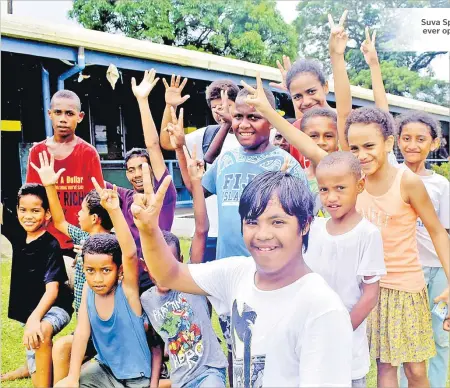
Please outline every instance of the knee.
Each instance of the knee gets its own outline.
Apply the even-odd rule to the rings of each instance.
[[[54,361],[58,361],[59,359],[63,360],[64,359],[70,358],[70,356],[72,345],[73,336],[65,336],[60,338],[53,344],[52,355]]]
[[[410,380],[421,380],[426,377],[426,367],[425,362],[421,362],[423,363],[404,363],[404,370],[405,374],[409,381]]]
[[[39,342],[39,348],[35,349],[35,351],[37,351],[44,348],[51,348],[52,346],[53,328],[51,324],[45,321],[41,321],[41,332],[43,336],[43,340]]]

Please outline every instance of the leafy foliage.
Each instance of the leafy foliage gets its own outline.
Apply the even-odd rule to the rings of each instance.
[[[297,41],[295,29],[284,21],[277,9],[274,0],[147,0],[134,1],[126,0],[74,0],[70,17],[76,20],[86,28],[113,33],[121,33],[127,36],[139,39],[145,39],[158,43],[183,47],[244,60],[251,62],[272,65],[284,54],[296,57]]]
[[[441,175],[450,180],[450,163],[443,163],[439,165],[435,164],[431,166],[432,168],[436,173]]]

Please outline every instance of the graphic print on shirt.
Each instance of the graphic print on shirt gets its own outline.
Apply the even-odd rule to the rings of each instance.
[[[234,357],[233,365],[234,387],[250,387],[257,388],[262,387],[262,383],[265,363],[265,355],[251,355],[252,330],[258,314],[244,302],[242,314],[239,313],[236,300],[233,303],[231,319],[231,331]],[[236,346],[238,342],[242,343],[244,349],[243,358],[238,358],[236,351]]]
[[[392,216],[383,211],[370,207],[368,210],[364,209],[361,209],[361,215],[368,220],[378,227],[380,230],[384,228],[388,227],[389,221],[392,217]]]
[[[244,174],[240,173],[232,173],[224,175],[222,191],[223,199],[222,206],[239,206],[240,197],[243,191],[246,186],[256,175],[247,173]]]
[[[191,369],[198,363],[203,354],[202,334],[200,328],[193,322],[194,314],[190,305],[182,295],[178,295],[177,300],[166,302],[163,306],[158,309],[153,310],[153,315],[155,319],[162,322],[160,330],[168,334],[168,348],[169,356],[176,367],[186,366]]]

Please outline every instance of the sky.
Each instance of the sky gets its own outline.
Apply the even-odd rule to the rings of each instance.
[[[62,24],[78,25],[75,21],[69,19],[67,15],[72,6],[72,0],[13,0],[13,14],[20,16],[36,18],[42,21],[47,21]],[[443,55],[432,61],[432,66],[436,74],[437,78],[449,81],[450,74],[449,55]],[[289,23],[295,19],[297,14],[296,5],[300,2],[296,0],[277,0],[277,7],[285,20]],[[6,15],[7,9],[7,0],[1,0],[1,13]]]

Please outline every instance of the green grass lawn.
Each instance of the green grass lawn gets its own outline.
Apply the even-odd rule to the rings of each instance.
[[[1,289],[2,293],[1,304],[1,338],[2,342],[1,355],[1,372],[4,373],[17,368],[25,362],[25,352],[22,343],[23,329],[20,324],[7,318],[7,313],[9,297],[9,292],[11,265],[11,260],[2,258],[1,265]],[[2,387],[9,387],[13,388],[20,387],[32,387],[31,378],[2,383]],[[212,322],[214,330],[222,341],[222,347],[225,353],[226,348],[216,314],[213,314]],[[367,387],[376,387],[376,374],[373,362],[371,369],[367,377]],[[181,248],[185,258],[189,258],[189,252],[190,240],[181,240]],[[75,318],[73,317],[71,323],[55,338],[71,333],[75,327]],[[26,285],[24,285],[24,292],[28,292]],[[450,387],[449,380],[446,387]]]

